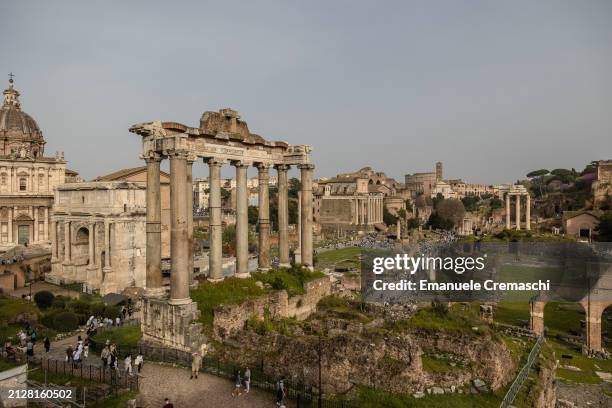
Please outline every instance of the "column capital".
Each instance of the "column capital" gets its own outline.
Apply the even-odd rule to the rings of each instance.
[[[188,164],[193,164],[197,159],[197,155],[190,153],[188,153],[187,160]]]
[[[291,166],[286,164],[275,164],[273,167],[279,172],[285,172],[289,170],[290,170]]]
[[[271,164],[267,163],[258,162],[254,163],[254,167],[256,167],[260,172],[263,171],[267,171],[272,167]]]
[[[182,159],[187,160],[189,155],[189,151],[184,149],[172,149],[167,151],[168,157],[171,159]]]
[[[221,167],[224,163],[226,161],[217,158],[211,157],[204,157],[202,161],[212,167]]]
[[[299,164],[297,167],[302,170],[314,170],[315,167],[314,164],[306,163],[302,163],[304,164]]]
[[[239,160],[235,160],[230,162],[231,165],[237,168],[247,168],[252,164],[250,163],[245,161]]]
[[[163,160],[163,156],[157,152],[153,151],[143,153],[140,157],[147,163],[152,162],[159,162]]]

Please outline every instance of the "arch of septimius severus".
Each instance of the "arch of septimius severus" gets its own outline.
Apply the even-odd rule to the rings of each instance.
[[[301,263],[308,267],[313,267],[312,206],[312,183],[314,166],[310,162],[311,147],[307,145],[292,145],[279,141],[270,141],[250,132],[247,125],[233,109],[223,109],[218,112],[205,112],[201,117],[200,126],[196,128],[173,122],[156,121],[134,125],[129,129],[142,137],[142,157],[147,165],[146,228],[146,297],[143,307],[143,335],[145,341],[160,342],[179,349],[190,349],[199,346],[201,328],[196,322],[198,315],[197,305],[191,301],[189,293],[193,270],[192,169],[193,164],[199,159],[208,165],[210,190],[209,210],[210,226],[209,280],[222,280],[222,258],[221,192],[220,188],[221,168],[227,162],[235,168],[237,185],[236,212],[236,275],[240,277],[248,276],[248,219],[247,168],[254,165],[259,171],[259,269],[266,270],[270,265],[268,176],[272,166],[278,173],[278,188],[279,258],[281,265],[289,265],[288,218],[288,171],[292,165],[301,170]],[[171,282],[169,299],[165,298],[162,283],[161,260],[161,214],[159,177],[161,161],[167,158],[170,162],[171,250]]]

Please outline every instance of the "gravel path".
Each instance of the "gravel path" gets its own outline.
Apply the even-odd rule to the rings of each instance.
[[[252,388],[250,393],[235,397],[230,396],[234,387],[232,382],[212,375],[200,373],[198,379],[189,380],[190,370],[159,365],[152,363],[145,363],[140,383],[140,400],[145,408],[162,408],[164,398],[169,398],[176,408],[226,408],[271,408],[276,407],[274,395],[257,389]],[[287,404],[287,408],[295,408],[294,404]]]

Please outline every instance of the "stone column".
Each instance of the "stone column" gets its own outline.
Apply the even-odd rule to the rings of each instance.
[[[221,212],[221,201],[220,178],[222,162],[216,159],[207,159],[209,170],[209,241],[210,248],[209,253],[209,280],[216,281],[223,279],[222,262],[222,235]]]
[[[13,207],[8,207],[8,240],[9,244],[14,242],[13,233]]]
[[[105,220],[104,225],[104,249],[105,247],[104,254],[104,266],[103,270],[104,274],[112,272],[112,268],[110,264],[110,251],[111,247],[110,238],[110,233],[111,223],[107,220]]]
[[[162,157],[156,153],[152,153],[145,159],[147,170],[146,207],[146,292],[150,295],[160,295],[164,293],[162,282],[161,259],[161,204],[160,181],[160,164]]]
[[[34,218],[33,216],[34,222],[33,241],[38,243],[39,239],[39,211],[38,207],[34,206],[32,207]]]
[[[231,164],[236,167],[236,254],[235,275],[241,277],[247,277],[249,273],[248,268],[248,206],[247,173],[248,165],[240,161],[236,161]]]
[[[521,201],[521,196],[522,195],[518,194],[516,196],[516,206],[515,211],[516,209],[516,216],[515,214],[516,220],[516,230],[520,230],[521,228],[521,217],[520,213]]]
[[[71,264],[71,244],[70,221],[64,221],[64,231],[65,235],[64,242],[65,247],[64,252],[64,264],[67,265]]]
[[[285,267],[290,266],[289,253],[288,221],[288,177],[287,173],[290,166],[284,165],[277,165],[276,167],[278,174],[278,219],[279,241],[279,260],[280,266]]]
[[[530,200],[531,202],[529,193],[527,193],[526,198],[526,230],[531,230],[530,221],[531,214],[530,211],[531,211],[530,208],[531,205]]]
[[[57,221],[53,220],[51,223],[51,227],[50,231],[51,235],[52,255],[51,262],[54,263],[58,262],[58,252],[57,225]]]
[[[188,157],[187,164],[187,174],[186,181],[187,197],[186,201],[187,209],[187,223],[188,245],[188,268],[191,286],[195,284],[194,273],[194,265],[193,242],[193,179],[192,170],[195,157]]]
[[[508,193],[506,193],[506,228],[508,231],[511,227],[510,222],[510,194]]]
[[[264,271],[270,269],[270,242],[269,237],[270,233],[269,206],[269,165],[261,163],[257,165],[258,171],[258,202],[259,206],[258,215],[259,230],[258,251],[258,269]]]
[[[95,222],[91,222],[89,225],[89,230],[88,255],[89,257],[87,269],[95,269]]]
[[[44,207],[44,235],[43,239],[46,241],[48,241],[50,240],[49,235],[49,209],[48,207]]]
[[[299,166],[301,173],[301,222],[302,226],[301,237],[301,260],[302,265],[312,268],[313,266],[313,232],[312,193],[312,181],[314,165],[310,164],[303,164]]]
[[[171,279],[170,298],[169,303],[175,305],[191,303],[189,292],[190,278],[188,257],[189,253],[188,246],[188,225],[187,206],[185,203],[188,193],[186,188],[187,168],[187,152],[182,150],[175,150],[170,155],[170,191],[171,213]]]

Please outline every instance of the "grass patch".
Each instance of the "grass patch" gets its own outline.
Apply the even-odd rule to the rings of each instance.
[[[333,268],[338,263],[342,262],[344,266],[348,261],[352,265],[359,267],[360,259],[360,255],[362,251],[362,247],[347,247],[338,249],[325,251],[317,254],[317,267],[322,268],[328,267]]]
[[[360,408],[446,408],[450,407],[457,408],[487,408],[499,406],[503,396],[499,396],[495,394],[483,395],[459,394],[431,395],[418,399],[411,396],[390,394],[380,390],[362,387],[359,389],[356,399],[349,401]]]
[[[239,304],[247,300],[251,299],[264,295],[267,291],[257,285],[255,279],[251,278],[242,279],[233,277],[215,283],[207,282],[201,282],[197,288],[191,290],[191,299],[196,302],[201,313],[200,322],[207,328],[211,328],[213,321],[213,312],[214,308],[222,304]]]
[[[127,401],[136,397],[138,392],[128,391],[120,394],[116,396],[109,397],[97,403],[87,406],[90,408],[123,408],[127,406]]]
[[[304,284],[308,282],[325,276],[321,271],[311,271],[308,269],[296,265],[289,268],[274,269],[266,272],[258,272],[252,273],[252,276],[255,280],[260,281],[271,286],[275,290],[287,290],[290,297],[297,295],[304,294]]]
[[[560,366],[557,371],[557,377],[565,381],[575,383],[594,384],[598,384],[603,381],[594,371],[612,372],[612,360],[603,360],[591,359],[583,355],[581,351],[572,346],[554,339],[547,339],[555,353],[556,357],[560,361]],[[570,369],[562,368],[561,365],[567,365],[577,367],[582,371],[574,371]],[[562,358],[562,354],[573,356],[571,359]]]
[[[103,344],[108,340],[112,343],[122,346],[136,347],[142,336],[142,334],[140,326],[125,326],[117,328],[103,331],[95,336],[94,339],[97,343]]]
[[[522,326],[525,322],[528,324],[530,317],[530,307],[528,302],[502,301],[497,304],[494,313],[494,320],[501,323],[518,326]]]
[[[456,304],[451,306],[446,313],[444,313],[432,307],[421,308],[415,315],[404,323],[404,328],[416,328],[428,331],[436,331],[440,330],[453,331],[459,331],[465,333],[471,333],[475,334],[487,332],[489,330],[488,326],[479,319],[478,312],[474,306],[470,304]],[[479,330],[473,330],[475,326]]]
[[[4,296],[0,296],[0,321],[6,321],[10,319],[8,318],[14,317],[20,314],[27,313],[35,315],[39,315],[39,310],[33,302],[24,299],[18,298],[12,298]]]
[[[580,320],[585,320],[585,312],[580,304],[573,302],[550,302],[546,304],[544,312],[544,324],[547,329],[547,335],[553,336],[560,333],[567,334],[580,335],[584,330],[581,326]]]
[[[321,299],[317,305],[317,308],[320,313],[325,313],[340,318],[348,320],[356,320],[364,323],[371,321],[371,318],[365,313],[360,310],[358,304],[347,299],[331,295]]]
[[[451,365],[449,360],[445,359],[437,358],[428,354],[424,354],[422,357],[422,362],[423,370],[432,373],[443,373],[459,369],[459,367]]]

